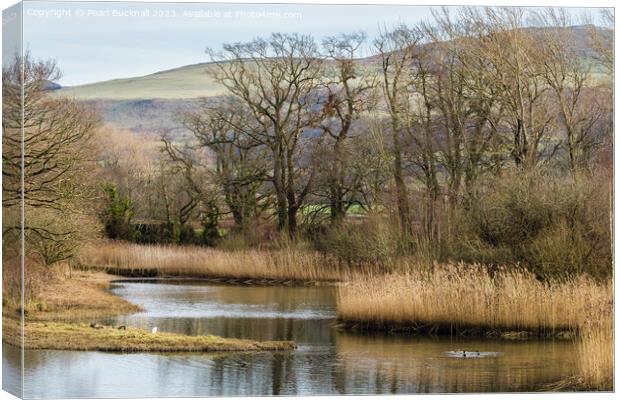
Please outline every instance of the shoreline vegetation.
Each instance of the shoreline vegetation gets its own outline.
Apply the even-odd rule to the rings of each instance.
[[[564,332],[579,333],[589,318],[611,314],[613,291],[611,282],[600,283],[584,276],[545,282],[540,281],[531,273],[525,270],[500,268],[490,271],[480,265],[444,264],[427,271],[411,272],[362,277],[338,288],[338,316],[342,321],[356,324],[363,328],[378,328],[407,327],[419,332],[460,334],[475,333],[529,332],[541,337],[552,336]]]
[[[243,352],[293,350],[297,345],[291,341],[259,341],[225,338],[214,336],[195,336],[167,333],[152,333],[138,328],[106,326],[94,323],[85,322],[112,316],[140,312],[141,308],[109,292],[109,283],[121,277],[100,272],[71,270],[65,265],[59,265],[49,272],[47,285],[37,289],[37,294],[28,301],[23,310],[25,316],[23,345],[25,349],[126,352],[217,352],[239,351]],[[20,320],[21,308],[5,302],[3,309],[3,342],[18,347],[22,345]]]
[[[24,311],[27,321],[83,321],[89,319],[96,319],[143,311],[140,307],[125,300],[109,291],[110,283],[121,277],[100,272],[75,271],[69,269],[67,265],[62,264],[55,267],[49,274],[46,284],[36,289],[37,293],[25,304]],[[19,315],[21,310],[15,307],[10,315]]]
[[[353,270],[339,263],[334,259],[314,251],[299,251],[287,249],[270,251],[258,250],[228,251],[195,246],[157,245],[146,245],[115,242],[107,242],[85,247],[76,261],[83,268],[129,277],[175,277],[237,280],[258,283],[282,283],[335,282],[350,279],[361,270]]]
[[[338,328],[352,330],[406,331],[411,333],[490,336],[511,339],[549,338],[579,340],[579,376],[569,377],[548,390],[610,390],[613,386],[613,322],[613,286],[610,280],[597,280],[586,275],[568,276],[562,279],[540,280],[531,272],[518,268],[488,268],[474,264],[443,264],[421,265],[412,269],[408,259],[396,260],[391,271],[379,274],[331,265],[326,256],[301,250],[290,249],[273,251],[227,251],[194,247],[143,245],[108,242],[85,249],[79,258],[80,267],[95,271],[114,272],[122,276],[207,278],[241,280],[246,284],[319,282],[325,281],[338,283]]]
[[[248,284],[296,284],[329,282],[338,285],[338,317],[341,326],[359,330],[401,330],[424,333],[503,336],[508,338],[529,337],[576,337],[584,325],[592,323],[589,318],[601,317],[610,313],[613,305],[612,285],[610,280],[599,281],[585,275],[569,276],[562,279],[541,280],[524,268],[487,267],[478,264],[418,263],[414,269],[408,257],[394,259],[392,265],[384,267],[385,271],[370,271],[371,267],[347,267],[320,253],[292,248],[269,251],[256,250],[232,251],[187,246],[130,244],[118,242],[105,242],[85,249],[78,258],[78,269],[99,273],[112,273],[122,277],[140,277],[170,279],[189,278]]]

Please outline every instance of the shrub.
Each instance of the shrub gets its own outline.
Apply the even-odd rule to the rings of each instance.
[[[229,231],[219,239],[217,243],[217,248],[228,251],[242,251],[251,248],[251,246],[246,235],[241,232],[233,231]]]
[[[133,206],[130,201],[129,197],[122,197],[119,193],[116,185],[111,183],[103,183],[102,188],[105,195],[105,208],[100,216],[105,228],[106,236],[112,239],[137,240],[138,233],[131,224],[131,220],[134,214]]]
[[[400,239],[398,233],[388,225],[388,221],[375,216],[371,216],[366,220],[360,223],[348,223],[344,222],[328,229],[325,235],[318,235],[314,245],[318,250],[334,256],[339,259],[349,264],[376,264],[380,266],[386,266],[399,254],[400,246]]]
[[[611,273],[611,238],[609,226],[609,192],[600,188],[609,188],[605,181],[606,175],[559,176],[543,172],[514,172],[494,179],[487,183],[467,209],[461,210],[461,229],[451,246],[451,258],[495,264],[520,263],[526,265],[539,276],[547,277],[586,272],[593,276],[604,277]]]

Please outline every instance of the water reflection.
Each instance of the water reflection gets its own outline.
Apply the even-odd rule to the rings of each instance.
[[[3,344],[2,375],[2,389],[17,396],[22,396],[22,383],[21,352],[19,348]]]
[[[367,335],[338,332],[333,326],[335,311],[334,288],[318,287],[293,288],[135,283],[122,283],[115,286],[115,292],[145,308],[146,312],[105,321],[148,328],[156,326],[162,331],[257,339],[296,340],[300,347],[295,352],[245,354],[114,354],[94,352],[26,351],[26,397],[132,397],[280,395],[447,392],[530,391],[571,374],[575,367],[575,345],[570,342],[519,342],[484,340],[457,340],[375,334]],[[454,358],[447,351],[498,352],[497,357]],[[12,355],[5,345],[5,357]]]
[[[546,341],[514,342],[502,340],[458,340],[446,338],[404,337],[395,337],[341,334],[336,340],[337,352],[343,363],[347,385],[344,391],[355,394],[364,380],[368,381],[368,393],[473,392],[484,392],[531,391],[539,389],[542,384],[554,382],[575,372],[576,361],[574,353],[575,346],[572,342]],[[485,354],[494,353],[495,357],[459,358],[452,357],[448,352],[464,348]],[[360,378],[360,371],[367,372]]]
[[[195,284],[191,285],[174,284],[132,283],[121,283],[114,286],[113,291],[133,303],[141,305],[145,312],[104,321],[106,323],[135,326],[146,329],[157,326],[160,331],[180,333],[192,335],[206,335],[210,334],[225,337],[260,340],[294,340],[301,346],[308,344],[325,344],[333,342],[331,326],[335,317],[335,289],[330,287],[263,287]]]
[[[334,304],[334,287],[261,287],[222,285],[154,283],[118,283],[113,286],[114,292],[134,303],[139,304],[146,310],[149,317],[156,318],[168,317],[203,318],[266,318],[329,319],[335,317]]]

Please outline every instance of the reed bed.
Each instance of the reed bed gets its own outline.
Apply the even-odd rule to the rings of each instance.
[[[437,266],[428,272],[406,273],[397,273],[359,278],[339,288],[338,300],[338,315],[341,321],[364,328],[386,328],[403,327],[434,332],[447,331],[454,333],[472,330],[488,333],[493,332],[524,331],[544,335],[551,335],[568,331],[577,333],[584,324],[586,316],[610,303],[612,298],[612,288],[610,283],[598,283],[584,276],[553,282],[541,282],[525,270],[500,269],[492,273],[482,266],[457,264]]]
[[[604,311],[598,320],[590,321],[584,326],[579,345],[579,387],[592,390],[602,390],[609,391],[613,390],[613,379],[614,345],[612,313],[610,306],[609,310]]]
[[[141,245],[111,242],[86,247],[77,260],[83,266],[121,275],[142,276],[167,276],[201,278],[216,278],[240,280],[296,281],[294,282],[331,281],[346,280],[356,273],[349,268],[324,255],[315,252],[295,250],[277,250],[271,251],[249,250],[231,252],[208,248],[184,246]]]
[[[320,253],[293,248],[273,251],[250,250],[229,252],[215,249],[184,246],[141,245],[112,242],[105,242],[85,248],[78,260],[84,266],[122,275],[229,279],[253,282],[262,281],[293,282],[340,281],[338,292],[338,317],[344,326],[361,329],[397,329],[456,334],[496,334],[510,337],[515,333],[545,336],[569,335],[579,337],[579,359],[578,374],[562,384],[564,388],[579,389],[612,390],[613,381],[613,290],[611,280],[600,282],[586,276],[568,277],[562,280],[543,282],[526,270],[511,268],[489,269],[480,265],[453,264],[428,266],[406,258],[395,260],[388,269],[371,266],[350,266]]]

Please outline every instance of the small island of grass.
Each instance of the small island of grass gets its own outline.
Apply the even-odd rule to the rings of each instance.
[[[97,326],[93,327],[88,324],[72,324],[52,322],[26,322],[24,329],[25,338],[24,347],[28,349],[66,350],[125,352],[207,352],[291,350],[296,348],[295,343],[290,341],[259,341],[223,338],[215,336],[192,336],[169,333],[151,333],[144,330],[130,327]],[[4,319],[4,342],[17,346],[21,346],[20,330],[16,321],[9,319]]]

